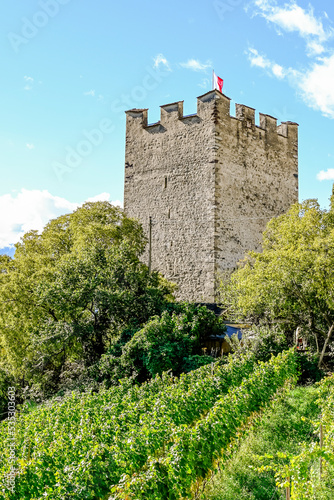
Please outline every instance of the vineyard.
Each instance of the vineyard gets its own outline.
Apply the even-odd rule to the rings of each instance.
[[[296,355],[292,349],[265,363],[256,363],[251,355],[241,358],[230,358],[228,362],[218,361],[176,378],[166,374],[140,386],[132,386],[127,382],[97,394],[73,395],[61,401],[54,401],[32,410],[23,409],[16,421],[15,440],[17,461],[14,494],[6,488],[6,477],[9,471],[8,426],[6,420],[0,427],[0,483],[2,499],[77,499],[170,499],[191,498],[197,483],[207,475],[240,426],[266,403],[288,379],[295,379],[297,372]]]
[[[314,438],[312,442],[308,444],[303,444],[301,452],[297,455],[286,455],[287,462],[284,467],[280,467],[275,464],[274,456],[272,459],[272,464],[263,468],[268,470],[272,469],[276,471],[277,484],[282,488],[287,489],[291,500],[331,500],[333,496],[334,472],[334,450],[333,446],[334,440],[334,377],[333,375],[322,380],[319,385],[318,396],[319,396],[318,403],[321,413],[316,421],[312,422],[314,431]]]

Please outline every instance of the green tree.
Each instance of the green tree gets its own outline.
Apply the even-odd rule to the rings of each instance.
[[[222,290],[223,299],[230,303],[235,314],[253,321],[263,320],[282,324],[291,330],[300,327],[305,335],[309,335],[314,341],[319,358],[320,367],[334,328],[334,216],[333,203],[330,210],[321,210],[316,200],[308,200],[300,204],[293,205],[288,213],[270,221],[263,236],[263,253],[249,252],[238,270],[232,274],[230,284]]]
[[[192,304],[181,303],[174,306],[175,310],[164,311],[161,316],[152,318],[140,329],[130,332],[127,328],[124,334],[101,359],[100,368],[102,375],[113,375],[114,381],[122,377],[134,375],[137,381],[142,382],[165,371],[171,370],[174,376],[195,369],[214,360],[209,356],[204,356],[202,352],[202,341],[211,334],[225,334],[226,327],[223,321],[205,307]]]
[[[170,299],[173,287],[157,273],[149,273],[147,267],[139,259],[147,243],[139,223],[125,216],[122,210],[106,202],[85,203],[73,213],[58,218],[48,223],[40,235],[35,231],[28,232],[17,245],[14,259],[4,256],[0,258],[0,358],[2,366],[10,367],[10,373],[23,384],[35,381],[46,383],[51,380],[55,390],[64,364],[79,361],[87,367],[97,362],[119,329],[129,325],[142,326],[152,315],[160,314]]]

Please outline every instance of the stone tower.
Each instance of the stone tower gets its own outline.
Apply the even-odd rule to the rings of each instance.
[[[177,282],[179,299],[200,302],[215,302],[218,272],[232,270],[248,250],[260,251],[262,232],[270,219],[287,211],[291,204],[298,201],[298,124],[291,122],[284,122],[278,126],[276,118],[260,113],[260,126],[255,125],[255,109],[236,103],[236,117],[230,116],[230,99],[218,91],[213,90],[197,98],[197,114],[183,117],[183,101],[161,106],[161,118],[159,122],[147,125],[147,109],[133,109],[126,112],[126,139],[124,207],[127,215],[139,219],[149,236],[149,220],[151,216],[151,243],[152,268],[160,271],[171,281]],[[148,248],[143,258],[148,263]]]

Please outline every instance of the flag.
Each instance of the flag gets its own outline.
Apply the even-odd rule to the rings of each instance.
[[[223,79],[222,79],[218,76],[215,73],[213,69],[213,89],[216,89],[222,92],[223,84]]]

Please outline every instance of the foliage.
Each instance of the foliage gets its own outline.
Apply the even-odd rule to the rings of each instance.
[[[263,466],[263,470],[272,469],[276,471],[277,485],[283,488],[291,486],[291,500],[329,500],[333,498],[334,458],[333,444],[334,432],[334,376],[331,375],[320,382],[318,396],[318,403],[321,408],[321,416],[313,425],[315,434],[319,436],[321,425],[323,430],[323,441],[322,446],[318,439],[310,443],[304,443],[301,452],[297,455],[285,453],[286,464],[281,467],[273,457],[268,456],[267,459],[272,458],[272,463],[267,466]],[[320,475],[320,460],[322,465],[322,472]]]
[[[298,352],[298,360],[300,375],[299,380],[299,384],[304,385],[308,385],[313,384],[320,381],[324,376],[325,372],[318,366],[318,357],[315,353],[308,349],[306,349],[305,352]]]
[[[146,241],[139,223],[126,217],[122,210],[106,202],[85,203],[73,213],[58,218],[48,223],[40,235],[35,230],[25,234],[20,243],[16,245],[15,257],[11,259],[6,256],[0,256],[0,366],[7,366],[11,374],[24,386],[34,384],[43,395],[53,394],[59,388],[64,366],[75,363],[90,366],[98,361],[119,329],[129,325],[142,326],[152,315],[160,314],[170,299],[173,287],[157,273],[150,274],[147,267],[139,261],[139,257],[145,247]]]
[[[201,500],[279,500],[286,496],[276,487],[275,473],[270,470],[261,471],[262,461],[261,456],[275,455],[287,453],[298,454],[301,448],[300,441],[309,442],[313,439],[313,429],[309,419],[317,418],[319,407],[316,402],[318,396],[317,389],[313,386],[301,387],[299,386],[282,392],[273,398],[271,404],[252,420],[235,444],[225,459],[221,462],[212,479],[208,481],[201,496]],[[282,465],[286,462],[281,457],[280,461]]]
[[[222,449],[226,448],[231,439],[235,434],[239,426],[246,421],[251,414],[269,401],[279,387],[282,387],[285,381],[290,378],[296,378],[297,367],[294,351],[290,350],[272,359],[267,363],[259,363],[252,374],[248,377],[244,378],[239,387],[231,389],[227,395],[221,397],[209,411],[206,416],[196,422],[194,426],[181,426],[175,429],[171,429],[171,438],[174,442],[173,446],[163,456],[150,459],[141,473],[125,476],[120,485],[112,490],[116,498],[123,499],[134,497],[136,500],[163,499],[177,500],[181,498],[190,498],[196,481],[205,477],[212,468],[214,460],[218,459]]]
[[[249,252],[241,266],[231,277],[231,283],[222,288],[223,300],[229,303],[235,314],[256,322],[265,320],[270,323],[280,322],[291,334],[297,327],[301,327],[302,335],[309,337],[309,341],[320,355],[321,362],[333,330],[334,320],[334,209],[328,211],[320,209],[319,204],[314,200],[308,200],[300,204],[293,205],[288,213],[273,219],[269,222],[263,237],[263,253]]]
[[[280,325],[274,325],[270,326],[261,324],[263,325],[253,325],[243,331],[241,343],[235,334],[228,340],[234,352],[243,355],[244,353],[251,352],[257,361],[268,361],[273,354],[275,356],[281,352],[291,347],[291,343],[289,343],[283,329]],[[298,383],[302,385],[313,383],[319,381],[323,377],[324,373],[318,366],[318,356],[313,352],[306,348],[305,352],[298,352],[297,360],[300,374]]]
[[[109,374],[115,379],[135,375],[137,381],[144,381],[151,377],[166,371],[172,371],[174,375],[189,371],[207,363],[212,363],[212,358],[208,356],[201,356],[201,350],[202,340],[211,334],[224,334],[226,330],[224,323],[205,307],[185,303],[177,305],[175,311],[166,311],[159,317],[155,317],[148,322],[138,331],[131,331],[127,328],[120,338],[107,353],[101,359],[100,366],[104,376]]]
[[[251,351],[258,361],[268,361],[272,355],[276,356],[277,355],[290,347],[288,343],[285,335],[281,328],[276,325],[272,326],[264,325],[252,325],[251,327],[243,330],[242,335],[242,341],[240,341],[235,334],[229,339],[233,352],[237,352],[241,355]]]
[[[71,498],[79,500],[101,498],[107,493],[112,484],[117,484],[125,474],[134,473],[144,465],[150,456],[158,456],[173,445],[171,432],[190,426],[210,410],[222,394],[226,394],[229,388],[238,386],[253,370],[255,360],[250,356],[219,361],[177,378],[165,374],[139,386],[133,385],[127,378],[118,386],[96,394],[73,394],[59,401],[53,400],[32,410],[27,404],[17,419],[16,428],[17,475],[14,496],[7,492],[3,495],[5,499],[35,499],[50,498],[54,499]],[[0,423],[0,483],[4,491],[5,477],[9,469],[9,451],[6,443],[8,421]]]
[[[187,373],[194,370],[197,370],[199,367],[204,366],[210,363],[213,361],[212,356],[206,355],[202,355],[194,354],[183,358],[182,367],[182,371],[183,373]]]

